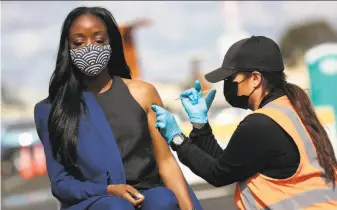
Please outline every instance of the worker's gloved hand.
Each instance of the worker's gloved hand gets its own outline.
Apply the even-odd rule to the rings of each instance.
[[[157,128],[159,128],[159,130],[163,137],[165,138],[169,145],[170,145],[174,136],[178,134],[182,133],[182,132],[176,121],[174,117],[170,112],[165,109],[161,107],[156,105],[152,105],[152,108],[155,113],[156,111],[156,116],[157,122],[155,126]]]
[[[201,84],[197,79],[195,82],[195,87],[182,92],[180,95],[180,98],[183,106],[189,117],[191,123],[194,123],[205,124],[208,122],[208,118],[207,114],[210,107],[214,99],[216,92],[216,90],[211,90],[205,100],[202,96]]]

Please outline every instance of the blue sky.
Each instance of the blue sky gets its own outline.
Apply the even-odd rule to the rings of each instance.
[[[226,22],[222,12],[222,2],[218,1],[210,2],[205,1],[191,2],[176,1],[132,2],[84,2],[78,1],[68,2],[64,1],[58,2],[34,1],[16,2],[1,2],[1,69],[2,82],[10,83],[22,87],[45,91],[46,93],[50,76],[54,68],[61,26],[66,15],[77,6],[84,5],[103,6],[111,11],[119,24],[138,18],[146,17],[154,21],[152,26],[138,30],[136,34],[140,63],[145,80],[183,80],[188,74],[190,57],[196,55],[201,55],[203,60],[202,67],[206,72],[221,65],[221,57],[218,52],[217,40],[224,31]],[[248,2],[239,2],[239,15],[242,25],[249,34],[269,36],[277,41],[288,25],[319,18],[327,19],[337,30],[337,12],[337,2],[296,2],[292,1],[282,2],[267,1],[263,2]]]

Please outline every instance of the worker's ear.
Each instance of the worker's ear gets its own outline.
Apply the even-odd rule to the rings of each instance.
[[[253,82],[253,87],[255,88],[259,87],[262,83],[263,77],[261,73],[260,72],[254,71],[253,73],[252,71],[251,78]]]

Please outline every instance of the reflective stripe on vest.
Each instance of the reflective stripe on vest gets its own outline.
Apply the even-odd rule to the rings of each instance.
[[[329,184],[329,188],[316,189],[314,190],[304,192],[288,198],[263,208],[263,210],[274,210],[295,209],[299,209],[307,207],[314,204],[325,202],[333,200],[337,201],[337,192],[331,189],[332,184]],[[290,119],[298,133],[302,141],[306,151],[308,160],[312,166],[320,170],[323,175],[324,171],[318,162],[316,152],[311,140],[302,124],[293,110],[287,107],[281,106],[275,103],[271,102],[264,107],[268,108],[272,108],[276,109],[280,111],[284,114]],[[248,210],[258,210],[259,208],[255,199],[247,185],[247,181],[243,181],[239,183],[239,187],[241,192],[241,196],[244,206]],[[326,180],[322,177],[323,181]]]

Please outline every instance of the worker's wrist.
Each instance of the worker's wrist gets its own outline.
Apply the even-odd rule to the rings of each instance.
[[[181,145],[178,146],[175,151],[178,153],[180,150],[185,150],[183,148],[189,147],[187,146],[189,145],[193,142],[192,141],[190,138],[186,137]]]
[[[179,149],[182,145],[186,143],[189,138],[184,135],[183,133],[178,133],[180,134],[176,134],[173,138],[170,144],[170,145],[172,149],[172,150],[176,151],[179,150]]]
[[[193,128],[200,129],[204,127],[207,123],[192,123]]]
[[[210,135],[212,134],[212,129],[209,123],[207,123],[202,126],[204,127],[198,128],[193,126],[193,128],[190,134],[190,138],[201,136]]]
[[[189,118],[191,123],[194,124],[192,123],[206,124],[208,122],[208,118],[207,113],[192,113],[194,114],[189,114]]]

